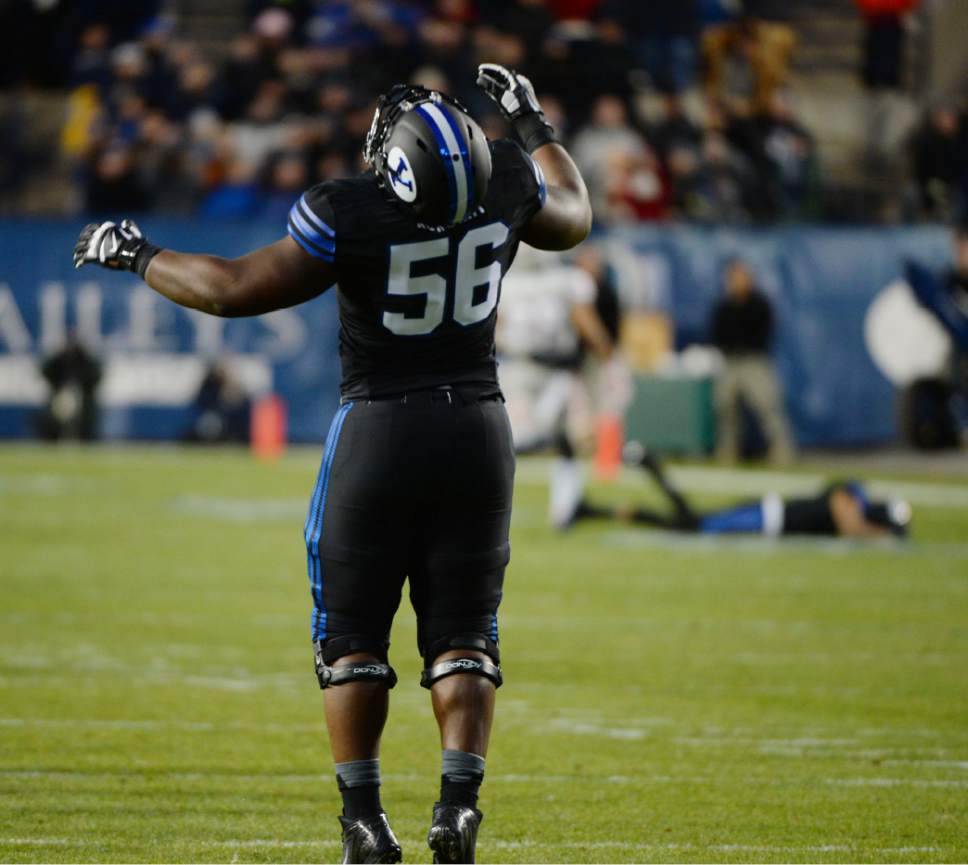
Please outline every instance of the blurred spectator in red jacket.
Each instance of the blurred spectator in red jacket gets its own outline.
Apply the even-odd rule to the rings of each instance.
[[[668,215],[671,193],[667,176],[660,162],[652,150],[646,146],[642,151],[635,153],[618,150],[610,154],[605,166],[606,211],[602,214],[612,221],[659,221]]]
[[[557,19],[563,21],[574,21],[587,20],[593,16],[600,5],[601,0],[547,0],[547,4],[551,9]]]

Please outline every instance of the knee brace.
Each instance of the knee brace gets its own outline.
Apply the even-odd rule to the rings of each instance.
[[[440,638],[431,644],[424,656],[427,665],[421,675],[420,686],[430,689],[435,682],[448,676],[458,674],[476,674],[488,679],[498,687],[504,682],[500,666],[500,653],[497,644],[487,636],[476,633],[463,633]],[[441,654],[454,649],[476,650],[485,654],[490,658],[460,657],[453,658],[437,663],[433,663]]]
[[[423,670],[420,682],[421,686],[428,689],[432,688],[433,684],[442,679],[455,674],[472,674],[479,675],[492,681],[497,688],[503,683],[503,679],[500,667],[486,658],[462,657],[457,657],[442,661]]]
[[[386,655],[387,645],[375,639],[363,636],[350,636],[333,639],[324,645],[320,640],[314,643],[315,668],[321,690],[355,681],[367,681],[385,684],[388,689],[392,689],[397,681],[396,673],[387,662]],[[331,662],[347,655],[363,652],[369,653],[383,660],[371,661],[360,661],[338,666],[331,666]]]

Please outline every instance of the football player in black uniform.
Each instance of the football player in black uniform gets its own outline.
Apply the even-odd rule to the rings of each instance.
[[[371,169],[357,177],[320,184],[305,193],[290,210],[287,237],[235,260],[163,250],[149,243],[131,220],[88,225],[79,238],[73,260],[134,271],[161,294],[182,305],[220,316],[255,315],[301,303],[337,284],[341,327],[342,399],[331,426],[304,530],[313,605],[312,638],[343,809],[341,818],[345,862],[397,862],[402,855],[379,799],[379,745],[396,676],[388,661],[389,631],[406,577],[418,622],[418,642],[443,748],[441,798],[434,808],[428,841],[438,862],[473,862],[480,813],[476,808],[497,688],[501,683],[497,614],[509,551],[508,537],[514,464],[511,436],[496,375],[494,328],[501,281],[521,241],[545,249],[570,249],[590,231],[591,211],[583,179],[545,120],[529,80],[502,66],[483,64],[477,82],[495,100],[519,140],[489,141],[457,101],[420,87],[396,86],[380,99],[363,153]]]
[[[626,448],[626,460],[638,464],[649,473],[672,506],[671,512],[663,513],[641,507],[602,507],[583,500],[577,505],[571,524],[580,519],[614,519],[662,529],[710,535],[757,534],[773,537],[790,535],[865,538],[894,536],[905,537],[909,530],[912,509],[907,502],[897,499],[873,501],[864,486],[856,481],[840,481],[829,484],[815,496],[783,499],[778,493],[769,493],[760,500],[742,502],[726,508],[703,512],[694,509],[679,490],[672,484],[655,455],[632,441]]]

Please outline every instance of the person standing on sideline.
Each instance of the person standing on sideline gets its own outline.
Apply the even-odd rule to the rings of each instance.
[[[380,98],[363,151],[369,170],[355,177],[326,182],[307,190],[290,210],[286,237],[237,259],[176,252],[151,245],[131,220],[88,225],[75,246],[75,267],[90,263],[137,273],[151,288],[178,304],[222,317],[256,315],[308,301],[338,283],[342,377],[340,408],[333,419],[304,530],[312,598],[311,635],[343,811],[341,820],[344,863],[399,862],[403,854],[380,802],[380,743],[396,675],[388,662],[389,634],[406,578],[417,619],[418,644],[443,750],[440,799],[434,806],[428,840],[435,862],[473,863],[481,813],[476,806],[492,724],[496,687],[502,683],[497,616],[508,559],[514,453],[496,369],[494,336],[501,281],[521,241],[545,249],[570,249],[588,236],[592,216],[584,181],[541,110],[529,79],[499,65],[482,64],[477,82],[497,104],[518,140],[489,140],[456,99],[419,86],[397,85]]]
[[[746,262],[736,259],[728,264],[725,271],[725,293],[713,311],[711,341],[724,355],[724,367],[716,383],[715,396],[717,423],[717,459],[722,462],[734,462],[739,456],[741,420],[739,403],[741,399],[755,414],[769,442],[769,459],[776,464],[787,464],[793,460],[795,449],[782,402],[782,391],[771,356],[774,333],[773,313],[769,300],[757,289],[752,272]]]

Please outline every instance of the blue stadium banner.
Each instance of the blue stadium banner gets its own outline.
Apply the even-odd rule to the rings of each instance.
[[[227,361],[250,394],[276,392],[288,402],[291,440],[321,441],[338,400],[338,320],[333,292],[300,307],[250,319],[221,320],[179,308],[153,292],[131,274],[114,274],[95,267],[72,270],[71,253],[81,221],[38,221],[0,220],[0,437],[28,436],[47,392],[38,363],[73,330],[101,359],[105,368],[100,389],[103,438],[178,439],[192,422],[191,402],[208,365],[215,360]],[[795,432],[800,445],[849,446],[895,439],[895,391],[873,364],[864,343],[864,316],[879,291],[902,275],[905,258],[942,268],[949,260],[947,233],[937,227],[836,229],[796,227],[767,230],[709,229],[677,226],[621,229],[608,235],[609,244],[635,254],[633,268],[651,282],[642,295],[648,303],[666,306],[674,317],[679,346],[704,340],[723,265],[734,256],[749,261],[762,288],[774,302],[778,321],[777,359]],[[147,235],[159,244],[182,250],[235,256],[283,236],[284,225],[149,218],[140,221]]]
[[[819,228],[802,226],[755,230],[677,226],[627,229],[611,233],[609,240],[633,251],[646,266],[639,270],[655,274],[667,284],[650,288],[649,295],[664,297],[675,322],[678,347],[708,339],[710,311],[721,291],[721,273],[730,259],[741,258],[751,266],[760,287],[773,303],[777,326],[775,354],[796,439],[801,446],[850,446],[892,441],[897,438],[896,390],[873,363],[864,339],[865,316],[873,300],[891,283],[904,277],[904,262],[910,258],[937,269],[951,265],[950,234],[942,228],[930,226],[907,228]]]
[[[193,421],[192,401],[211,362],[225,362],[252,397],[274,391],[288,404],[290,438],[295,441],[324,440],[329,420],[338,403],[339,368],[337,311],[333,292],[297,308],[248,319],[221,319],[179,307],[154,292],[131,273],[113,273],[91,265],[74,271],[70,257],[81,222],[4,221],[0,223],[0,437],[32,436],[37,412],[47,399],[47,387],[38,369],[42,358],[62,345],[71,331],[100,358],[103,368],[99,392],[102,437],[112,439],[181,439]],[[235,256],[282,237],[285,226],[146,219],[138,221],[147,235],[161,244],[186,251]]]

